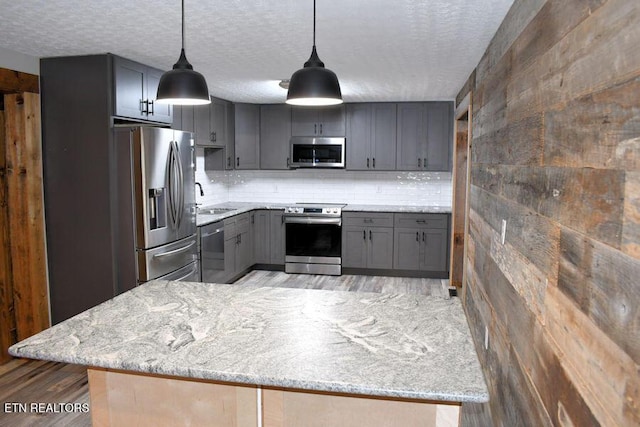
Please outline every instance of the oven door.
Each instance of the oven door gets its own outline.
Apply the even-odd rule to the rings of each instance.
[[[296,217],[285,217],[285,271],[292,273],[326,274],[341,275],[341,218],[326,218]]]

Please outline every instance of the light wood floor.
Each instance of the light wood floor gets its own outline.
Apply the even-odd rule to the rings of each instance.
[[[333,290],[361,292],[392,293],[418,294],[448,297],[448,280],[444,279],[410,278],[354,275],[331,276],[321,275],[289,274],[282,272],[274,271],[254,270],[236,281],[235,284],[243,284],[259,286]]]
[[[63,413],[34,413],[29,411],[31,403],[70,403],[85,404],[89,403],[86,368],[81,366],[22,359],[16,359],[0,367],[0,427],[38,427],[43,426],[78,427],[91,425],[90,413],[77,412]],[[291,274],[269,271],[256,270],[238,280],[234,284],[314,289],[338,290],[358,292],[411,293],[447,297],[448,280],[348,275],[338,276],[322,276]],[[21,406],[12,404],[27,404],[27,412],[8,412],[7,409],[19,410]]]

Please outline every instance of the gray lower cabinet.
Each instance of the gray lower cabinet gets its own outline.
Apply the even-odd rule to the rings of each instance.
[[[239,103],[235,105],[235,169],[259,169],[260,165],[260,106],[255,104],[243,104]]]
[[[347,165],[347,169],[354,170],[396,170],[396,103],[364,103],[362,104],[350,104],[346,105],[347,113]]]
[[[448,270],[448,215],[444,214],[396,214],[394,224],[394,257],[393,268],[397,270],[415,270],[439,272],[444,272]]]
[[[253,256],[254,250],[253,246],[251,222],[251,217],[250,213],[245,213],[224,220],[225,241],[224,244],[225,251],[224,255],[225,259],[225,276],[228,281],[232,281],[242,273],[253,265]]]
[[[393,227],[393,214],[383,213],[343,213],[343,222],[342,261],[342,267],[353,268],[389,269],[393,267],[394,238]]]
[[[441,171],[451,171],[451,165],[453,114],[453,102],[425,102],[423,103],[399,103],[397,109],[397,147],[396,170]]]
[[[291,134],[291,106],[284,104],[276,104],[272,105],[260,105],[260,169],[289,169],[289,150]]]
[[[283,210],[270,210],[270,264],[279,265],[285,265],[285,230]]]
[[[270,264],[270,210],[258,210],[251,213],[252,217],[253,238],[254,246],[254,262],[257,264]]]
[[[283,210],[258,210],[253,212],[254,217],[253,222],[254,264],[261,264],[284,265],[285,259],[285,251]]]

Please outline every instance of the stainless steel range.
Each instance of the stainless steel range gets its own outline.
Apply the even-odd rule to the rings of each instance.
[[[345,204],[309,204],[300,203],[287,207],[284,211],[284,215],[286,243],[285,272],[292,273],[341,275],[341,252],[342,244],[341,240],[342,210]]]

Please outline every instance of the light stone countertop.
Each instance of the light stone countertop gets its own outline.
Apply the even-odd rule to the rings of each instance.
[[[202,210],[209,208],[233,208],[233,210],[218,214],[204,214],[199,212],[197,215],[197,226],[201,226],[218,221],[243,213],[258,209],[281,209],[293,205],[293,203],[262,203],[240,202],[228,202],[199,208]],[[373,212],[396,213],[451,213],[451,206],[442,206],[426,205],[420,206],[398,205],[372,205],[348,204],[343,208],[343,212]]]
[[[489,396],[460,300],[417,295],[362,293],[339,291],[262,287],[167,281],[151,281],[12,346],[8,351],[14,356],[147,373],[308,390],[458,402],[487,402]]]

